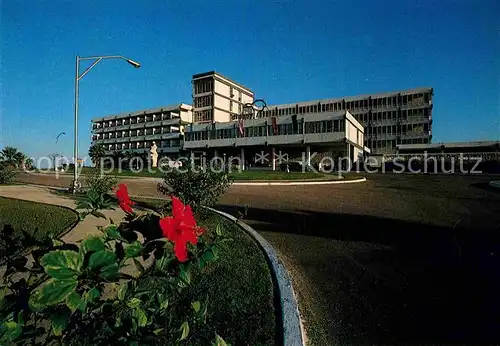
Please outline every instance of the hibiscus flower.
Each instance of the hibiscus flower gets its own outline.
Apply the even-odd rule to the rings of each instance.
[[[198,236],[205,232],[204,229],[196,225],[192,210],[189,205],[185,206],[179,198],[172,196],[172,216],[167,217],[160,219],[160,226],[165,237],[169,240],[174,243],[174,252],[177,258],[181,262],[185,262],[188,258],[187,244],[190,243],[196,245]]]
[[[116,195],[118,199],[120,208],[125,212],[132,215],[133,211],[132,207],[134,204],[134,202],[130,200],[127,187],[125,184],[120,184],[119,183],[118,188],[116,191]]]

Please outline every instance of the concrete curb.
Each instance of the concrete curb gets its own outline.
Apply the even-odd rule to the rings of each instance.
[[[283,345],[290,346],[305,346],[305,336],[296,298],[289,275],[286,269],[279,259],[276,252],[272,246],[250,226],[231,215],[215,209],[206,207],[210,210],[234,222],[252,237],[253,237],[262,249],[270,264],[271,273],[278,285],[278,290],[281,308],[283,328]]]
[[[297,181],[275,182],[270,181],[266,182],[232,182],[231,186],[235,185],[236,186],[294,186],[317,185],[327,185],[340,184],[359,183],[364,182],[368,179],[364,178],[359,179],[349,180],[333,180],[311,181]]]
[[[489,182],[489,186],[500,189],[500,180],[498,181],[491,181]]]

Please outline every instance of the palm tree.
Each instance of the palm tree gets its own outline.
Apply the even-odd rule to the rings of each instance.
[[[101,160],[105,155],[105,150],[103,146],[98,144],[95,144],[90,146],[89,151],[89,155],[93,163],[97,166],[99,166],[101,162]]]
[[[25,155],[21,152],[18,151],[17,148],[6,146],[0,153],[0,159],[5,166],[15,167],[17,168],[23,164],[25,160]]]
[[[32,169],[34,164],[34,162],[32,158],[26,157],[25,156],[24,164],[24,168],[27,170]]]
[[[123,153],[123,157],[126,159],[125,162],[126,164],[128,169],[132,168],[131,167],[131,162],[135,155],[132,151],[128,150],[127,150]]]

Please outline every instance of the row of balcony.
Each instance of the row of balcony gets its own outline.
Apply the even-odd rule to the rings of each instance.
[[[355,106],[351,107],[346,103],[345,107],[342,107],[342,102],[332,103],[324,103],[320,102],[316,104],[306,105],[297,104],[286,108],[282,108],[279,106],[271,106],[266,110],[258,115],[258,117],[265,117],[298,114],[304,114],[330,112],[337,112],[346,110],[352,113],[353,115],[366,113],[371,110],[373,112],[386,111],[390,111],[414,109],[422,109],[432,107],[432,101],[426,102],[421,102],[402,104],[397,105],[389,104],[377,106],[376,105],[368,106],[363,105],[356,107]]]
[[[180,117],[175,119],[163,120],[146,122],[133,124],[128,124],[112,126],[103,127],[99,127],[93,126],[92,132],[96,133],[100,133],[110,131],[127,130],[143,128],[157,127],[166,126],[175,126],[180,124]]]
[[[396,133],[374,134],[365,134],[365,141],[374,140],[394,140],[398,138],[403,139],[425,138],[428,138],[430,135],[430,133],[426,133],[418,132],[411,133],[407,132],[408,133],[394,134]]]
[[[430,117],[409,117],[405,119],[393,119],[395,118],[387,119],[383,119],[375,121],[374,120],[370,121],[364,121],[358,120],[365,128],[369,126],[373,126],[373,127],[377,126],[392,125],[397,125],[398,123],[402,125],[407,124],[423,124],[428,123],[432,121],[432,117],[428,116]]]
[[[125,150],[131,152],[135,154],[149,154],[149,148],[115,148],[111,149],[106,149],[104,152],[106,156],[108,156],[112,155],[117,151]],[[178,146],[174,147],[165,147],[159,148],[157,149],[158,153],[178,153],[182,148],[181,146]]]
[[[129,136],[120,137],[106,138],[100,138],[92,137],[93,141],[100,143],[121,143],[134,141],[134,142],[138,141],[159,140],[179,139],[181,135],[179,132],[171,132],[173,133],[153,134],[149,135]]]

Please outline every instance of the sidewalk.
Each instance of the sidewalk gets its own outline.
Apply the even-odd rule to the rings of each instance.
[[[9,186],[0,186],[0,196],[14,198],[31,201],[56,205],[67,207],[73,209],[77,208],[74,200],[51,193],[49,188],[21,185],[11,185]],[[109,218],[113,219],[116,222],[120,221],[126,214],[120,209],[116,209],[114,210],[102,210],[103,213],[108,219],[97,218],[92,216],[88,216],[77,224],[75,228],[62,237],[62,240],[68,243],[75,243],[88,235],[95,234],[100,234],[100,232],[97,228],[97,226],[104,226],[109,224]]]

